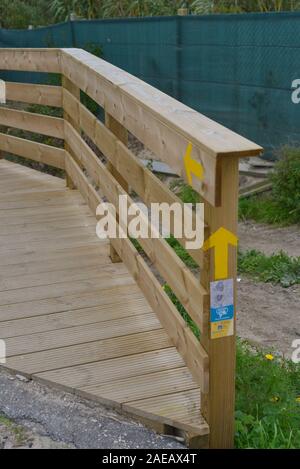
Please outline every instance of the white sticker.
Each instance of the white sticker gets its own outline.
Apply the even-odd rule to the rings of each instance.
[[[217,339],[230,336],[234,334],[234,287],[233,289],[234,283],[232,278],[227,280],[218,281],[210,283],[211,305],[210,312],[211,334],[211,339]]]

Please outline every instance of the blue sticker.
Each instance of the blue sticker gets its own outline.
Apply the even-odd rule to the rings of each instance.
[[[217,322],[226,320],[230,320],[234,318],[234,305],[227,305],[229,306],[224,306],[217,308],[211,308],[211,322]]]
[[[227,280],[219,281],[211,283],[211,310],[211,322],[216,323],[216,322],[232,320],[234,319],[234,296],[233,279],[229,279]]]

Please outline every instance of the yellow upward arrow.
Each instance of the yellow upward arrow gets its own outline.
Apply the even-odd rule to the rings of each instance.
[[[238,241],[238,237],[226,229],[222,227],[212,235],[210,237],[203,245],[203,250],[206,251],[212,248],[216,249],[215,250],[214,258],[215,266],[215,280],[226,279],[228,276],[228,253],[229,245],[237,246]]]
[[[190,186],[192,186],[192,174],[193,174],[201,180],[203,180],[204,174],[204,170],[202,164],[191,157],[192,150],[193,148],[192,143],[189,143],[187,149],[184,159],[185,168],[188,180]]]

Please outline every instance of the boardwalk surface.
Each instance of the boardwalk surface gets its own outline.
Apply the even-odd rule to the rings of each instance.
[[[207,435],[208,428],[200,413],[200,391],[180,356],[172,344],[123,263],[112,264],[108,255],[109,249],[108,243],[97,238],[95,231],[95,220],[79,193],[65,188],[65,181],[4,160],[0,160],[0,338],[5,340],[7,351],[6,367],[13,371],[97,401],[134,416],[140,417],[143,421],[169,425],[199,435]]]

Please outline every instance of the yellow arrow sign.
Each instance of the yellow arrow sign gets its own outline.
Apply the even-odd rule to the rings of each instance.
[[[212,248],[216,249],[215,250],[214,258],[215,266],[215,280],[226,279],[228,276],[228,253],[229,245],[237,246],[238,242],[238,237],[226,229],[222,227],[212,235],[210,237],[203,245],[203,250],[206,251]]]
[[[191,143],[189,143],[187,149],[184,159],[185,168],[189,184],[190,185],[192,186],[192,174],[193,174],[201,180],[203,180],[204,176],[204,170],[202,164],[191,157],[191,155],[193,147]]]

